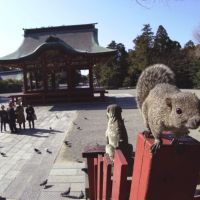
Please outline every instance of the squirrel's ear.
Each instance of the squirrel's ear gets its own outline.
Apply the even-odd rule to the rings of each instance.
[[[172,108],[172,102],[171,98],[167,97],[165,100],[168,107]]]

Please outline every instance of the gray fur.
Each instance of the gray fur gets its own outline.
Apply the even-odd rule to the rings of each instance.
[[[175,83],[175,76],[173,72],[166,66],[162,64],[155,64],[145,69],[142,73],[138,80],[136,88],[137,94],[136,92],[137,100],[136,98],[138,106],[141,110],[142,105],[149,93],[157,84],[162,83],[166,83],[174,85]]]
[[[127,148],[128,144],[128,137],[126,129],[124,124],[124,120],[122,118],[121,114],[122,110],[121,107],[115,104],[112,104],[107,107],[108,126],[106,132],[107,144],[105,149],[107,154],[108,154],[112,161],[114,160],[114,152],[116,148],[124,149]]]
[[[145,69],[139,78],[137,85],[137,100],[138,106],[141,111],[146,127],[150,130],[153,135],[155,139],[155,144],[160,142],[160,136],[163,131],[172,131],[176,137],[189,133],[189,129],[195,129],[199,127],[200,123],[199,100],[196,95],[190,92],[183,92],[178,89],[174,84],[175,80],[174,78],[174,74],[167,66],[160,64],[156,64]],[[181,113],[177,113],[180,111],[181,109]]]

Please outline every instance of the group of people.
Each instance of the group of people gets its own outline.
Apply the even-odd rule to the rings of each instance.
[[[16,104],[12,102],[9,102],[8,107],[6,110],[4,105],[1,105],[0,115],[1,123],[1,133],[3,130],[6,131],[6,124],[9,124],[10,132],[12,133],[16,133],[18,132],[18,128],[21,129],[22,129],[22,125],[24,130],[25,128],[25,123],[27,119],[29,126],[30,130],[32,127],[34,130],[34,120],[36,120],[36,115],[33,106],[29,105],[28,105],[26,109],[25,108],[26,117],[25,119],[24,108],[21,101],[16,102]],[[19,127],[17,128],[16,124],[18,124]]]

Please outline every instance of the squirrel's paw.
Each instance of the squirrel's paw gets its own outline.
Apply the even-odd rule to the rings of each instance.
[[[152,154],[156,154],[158,150],[159,150],[162,145],[162,141],[160,140],[158,141],[156,141],[151,147],[151,152]]]
[[[171,144],[176,146],[177,144],[178,146],[179,142],[178,138],[173,138],[171,142]]]
[[[143,134],[145,138],[149,138],[153,135],[152,134],[150,130],[145,130],[141,133]]]

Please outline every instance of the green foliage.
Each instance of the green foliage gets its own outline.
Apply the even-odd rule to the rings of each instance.
[[[10,79],[8,80],[0,80],[0,93],[8,93],[17,92],[21,92],[22,90],[22,85],[23,85],[22,81]]]
[[[116,50],[116,54],[113,60],[110,61],[102,66],[101,65],[97,65],[94,69],[94,74],[97,81],[98,86],[103,86],[107,88],[117,88],[122,86],[125,78],[126,78],[127,74],[128,66],[128,60],[127,62],[128,54],[126,50],[125,51],[125,47],[122,43],[118,43],[118,44],[114,41],[112,41],[108,46],[108,48],[111,48]]]

